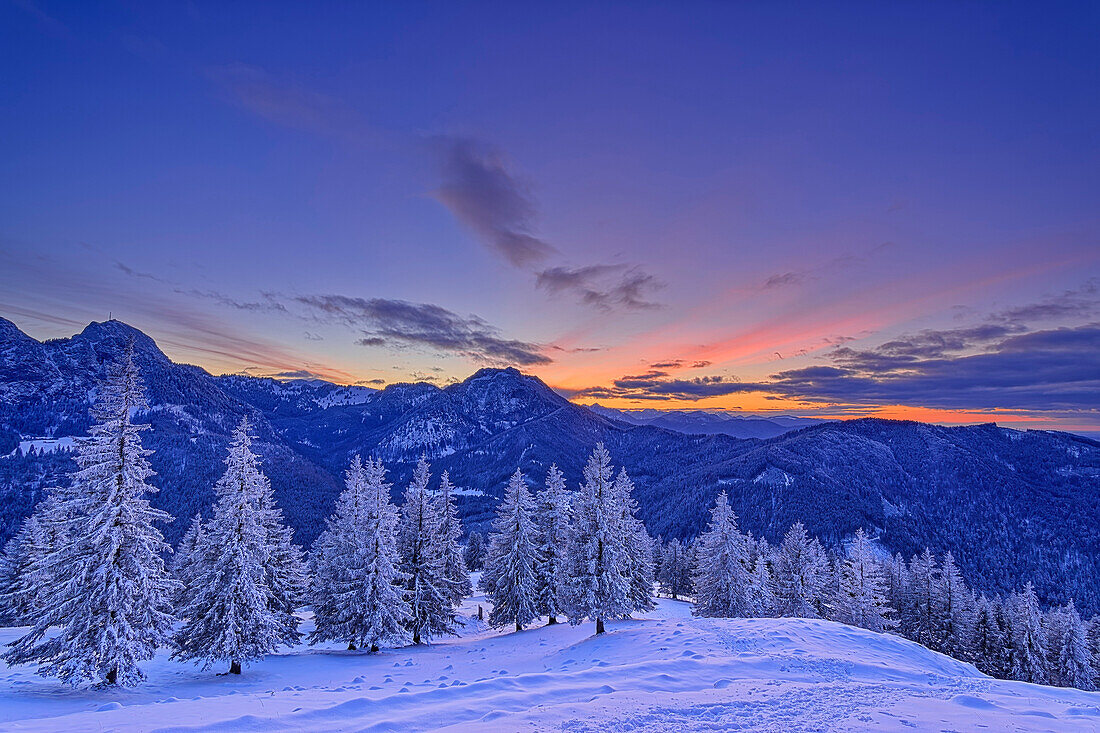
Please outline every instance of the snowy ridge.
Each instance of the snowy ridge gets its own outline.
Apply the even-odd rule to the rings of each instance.
[[[640,619],[610,623],[607,635],[593,638],[591,625],[538,627],[518,634],[499,634],[468,618],[485,599],[476,595],[462,607],[468,619],[461,638],[369,656],[328,645],[270,657],[234,681],[167,660],[163,653],[149,666],[150,682],[135,691],[69,691],[58,682],[35,677],[27,667],[9,670],[0,693],[0,719],[14,731],[237,731],[244,730],[377,731],[475,731],[620,731],[933,730],[1100,731],[1100,694],[990,679],[971,667],[900,638],[815,619],[692,619],[686,603],[662,599],[655,611]],[[8,642],[16,630],[2,630],[0,642]]]

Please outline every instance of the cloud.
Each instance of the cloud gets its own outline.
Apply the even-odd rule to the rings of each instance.
[[[503,153],[492,146],[469,138],[440,136],[431,140],[438,161],[442,182],[432,195],[492,251],[513,266],[536,274],[536,286],[552,295],[569,294],[583,304],[607,311],[616,309],[633,310],[657,307],[650,295],[663,287],[663,283],[637,265],[624,263],[571,266],[560,265],[544,266],[549,259],[559,254],[557,249],[534,234],[537,206],[529,187],[511,170]]]
[[[555,253],[555,249],[531,234],[536,208],[527,187],[509,171],[500,152],[482,143],[466,138],[439,137],[434,140],[443,181],[433,196],[446,206],[459,221],[474,232],[492,249],[515,267],[526,268],[540,263]]]
[[[571,391],[570,397],[600,399],[621,398],[639,400],[696,400],[725,395],[760,390],[759,385],[741,382],[731,378],[715,375],[705,376],[689,379],[670,378],[668,374],[657,369],[641,375],[630,375],[614,380],[610,386],[599,386]]]
[[[552,294],[567,292],[574,294],[581,303],[605,310],[612,310],[618,307],[634,310],[660,307],[648,296],[663,287],[663,283],[636,266],[621,264],[604,264],[572,268],[559,266],[540,271],[536,277],[536,286]]]
[[[271,375],[276,378],[283,379],[320,380],[326,380],[325,375],[306,369],[284,371]]]
[[[259,67],[241,63],[227,64],[206,69],[207,77],[223,90],[231,103],[269,122],[331,138],[356,147],[367,146],[371,147],[386,143],[393,136],[368,122],[363,116],[336,98],[310,89],[274,75]]]
[[[923,338],[900,349],[892,343],[860,352],[842,348],[834,355],[835,365],[810,367],[777,373],[761,388],[769,391],[805,400],[873,404],[900,404],[955,409],[1100,410],[1100,323],[1008,335],[980,353],[955,356],[948,353],[938,340]]]
[[[338,295],[296,296],[294,301],[313,310],[325,318],[343,322],[362,331],[363,337],[356,342],[364,346],[403,347],[428,347],[439,351],[461,355],[486,363],[527,366],[552,362],[539,345],[518,340],[502,338],[498,330],[477,316],[462,316],[437,305],[378,298],[367,299]]]

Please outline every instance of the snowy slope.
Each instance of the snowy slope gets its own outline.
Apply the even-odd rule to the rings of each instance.
[[[822,621],[794,619],[692,620],[687,603],[665,600],[644,619],[612,623],[606,636],[593,638],[591,625],[542,627],[515,634],[499,634],[471,620],[462,639],[448,639],[428,647],[388,650],[376,657],[322,646],[271,657],[235,680],[167,661],[163,654],[147,665],[149,683],[134,691],[71,691],[22,667],[0,672],[0,729],[15,731],[224,731],[271,730],[350,731],[643,731],[813,730],[1100,731],[1100,694],[996,680],[983,676],[971,667],[901,639]],[[463,609],[470,614],[483,599],[476,596]],[[0,642],[8,642],[16,630],[0,631]]]

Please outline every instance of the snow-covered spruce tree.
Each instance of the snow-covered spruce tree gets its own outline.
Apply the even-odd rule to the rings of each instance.
[[[444,471],[441,476],[439,492],[436,499],[436,511],[440,518],[439,539],[444,568],[443,572],[450,602],[455,607],[461,604],[462,600],[471,594],[472,590],[469,574],[465,564],[461,542],[463,530],[452,493],[454,488],[450,481],[448,472]]]
[[[1005,677],[1008,673],[1005,656],[1006,649],[1004,632],[1000,624],[994,602],[982,595],[976,600],[972,642],[972,649],[975,666],[984,673],[997,677]]]
[[[293,614],[294,593],[299,592],[304,574],[301,557],[289,543],[289,532],[282,532],[281,516],[275,509],[270,482],[260,469],[258,456],[253,452],[249,421],[245,417],[234,431],[225,461],[226,471],[214,487],[217,501],[194,552],[180,616],[186,619],[175,638],[177,659],[202,661],[204,670],[217,661],[228,661],[231,674],[240,674],[242,665],[258,659],[297,638],[297,617]]]
[[[693,570],[688,550],[678,539],[674,538],[666,545],[661,566],[661,577],[658,579],[661,591],[674,599],[691,594],[692,588],[691,575]]]
[[[1057,685],[1087,690],[1093,689],[1094,680],[1086,629],[1072,601],[1067,606],[1053,610],[1047,615],[1055,618],[1056,631],[1047,635],[1051,641],[1048,657],[1049,683]]]
[[[775,616],[777,611],[777,598],[775,581],[769,566],[769,558],[771,553],[759,552],[756,558],[755,565],[749,580],[749,612],[751,617],[765,618]]]
[[[824,597],[827,591],[829,569],[823,548],[817,540],[809,537],[803,525],[797,522],[786,534],[776,554],[774,567],[780,614],[784,616],[812,618],[818,618],[824,615]]]
[[[629,582],[629,603],[633,611],[642,612],[653,610],[655,606],[653,595],[654,576],[652,558],[652,540],[641,521],[636,517],[637,503],[632,495],[634,486],[625,469],[621,467],[612,488],[615,503],[620,512],[618,519],[626,564],[625,572]]]
[[[884,560],[883,567],[886,589],[887,604],[894,609],[897,615],[897,633],[908,638],[912,638],[912,633],[908,623],[912,616],[909,612],[909,573],[907,564],[900,553]]]
[[[626,617],[630,612],[630,583],[626,574],[627,564],[618,520],[619,508],[613,505],[614,497],[610,457],[603,443],[598,443],[583,470],[585,481],[574,500],[574,520],[570,535],[568,560],[567,611],[571,624],[578,624],[587,618],[595,622],[597,635],[605,631],[605,620]]]
[[[548,625],[557,623],[557,616],[563,614],[565,609],[564,590],[566,575],[566,554],[568,546],[570,526],[569,497],[562,472],[553,463],[548,471],[544,489],[536,498],[537,555],[536,574],[537,580],[538,614],[548,616]]]
[[[31,571],[33,563],[46,555],[64,539],[63,526],[55,521],[50,526],[44,521],[45,517],[57,517],[56,505],[57,500],[48,494],[38,505],[33,513],[24,520],[17,534],[5,544],[0,571],[0,625],[9,626],[29,625],[41,609],[38,597],[39,590],[49,586]]]
[[[874,558],[871,544],[861,527],[847,548],[847,556],[841,563],[838,613],[839,621],[880,633],[891,629],[897,624],[893,618],[894,610],[888,606],[886,598],[886,584],[881,567]]]
[[[1041,611],[1039,607],[1037,596],[1030,581],[1021,592],[1014,595],[1011,601],[1010,611],[1013,636],[1014,657],[1011,677],[1018,680],[1042,684],[1047,681],[1044,659],[1044,634]]]
[[[414,470],[412,479],[405,493],[397,535],[399,564],[405,600],[410,609],[404,623],[415,645],[444,634],[454,634],[455,617],[444,572],[444,561],[439,540],[440,518],[428,489],[430,478],[429,464],[422,457]]]
[[[922,554],[914,556],[909,564],[908,602],[905,607],[906,617],[906,626],[910,631],[909,638],[924,646],[932,648],[936,641],[936,603],[938,582],[935,558],[926,547]]]
[[[972,660],[970,644],[973,632],[973,597],[965,583],[950,551],[944,556],[940,570],[935,579],[934,631],[932,648],[961,660],[968,661]]]
[[[694,575],[695,595],[693,614],[697,616],[718,617],[746,617],[751,615],[749,592],[751,579],[747,568],[746,537],[739,532],[735,513],[729,505],[725,491],[718,493],[707,530],[699,538],[699,547]]]
[[[1095,685],[1100,685],[1100,616],[1093,616],[1088,623],[1086,627],[1086,638],[1091,660],[1093,673],[1093,680]]]
[[[171,570],[172,576],[181,584],[176,600],[177,604],[183,601],[185,588],[190,584],[190,578],[200,556],[198,548],[202,543],[204,528],[201,513],[197,513],[176,548],[172,559]]]
[[[376,653],[381,645],[399,640],[404,634],[402,622],[409,612],[398,582],[396,539],[397,512],[390,500],[390,484],[385,482],[385,469],[381,462],[368,459],[365,465],[356,454],[346,474],[346,488],[337,500],[333,514],[327,521],[325,530],[315,542],[313,549],[314,584],[313,603],[316,627],[310,635],[310,644],[331,640],[347,643],[349,650],[364,648]]]
[[[472,531],[468,537],[466,546],[464,552],[464,561],[469,571],[477,571],[482,569],[484,562],[486,548],[484,538],[480,532]]]
[[[171,597],[177,586],[166,570],[161,554],[170,551],[154,522],[171,520],[169,514],[151,507],[146,495],[157,490],[147,482],[152,473],[139,434],[149,426],[134,424],[133,414],[147,407],[131,344],[119,365],[112,369],[91,412],[95,421],[88,438],[80,441],[70,488],[53,493],[56,502],[42,521],[65,527],[67,539],[35,558],[26,570],[37,608],[32,630],[16,642],[4,658],[10,663],[39,662],[41,674],[56,676],[68,682],[99,681],[107,685],[131,686],[145,678],[137,663],[152,657],[157,647],[167,640],[174,619],[170,612]],[[44,638],[49,627],[61,627],[56,635]]]
[[[537,573],[538,551],[538,531],[534,520],[535,502],[527,488],[523,473],[518,469],[510,478],[503,500],[497,510],[481,583],[493,607],[488,623],[497,628],[515,624],[515,631],[522,631],[524,626],[539,616],[539,593]]]

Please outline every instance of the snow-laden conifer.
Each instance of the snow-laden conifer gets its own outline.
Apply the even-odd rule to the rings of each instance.
[[[4,549],[2,570],[3,574],[0,584],[0,623],[7,626],[18,626],[31,625],[42,608],[42,592],[50,587],[43,575],[32,570],[35,564],[67,542],[67,525],[64,521],[55,495],[60,489],[49,489],[46,497],[36,507],[34,512],[23,521],[17,534],[9,540]]]
[[[375,653],[382,644],[398,642],[404,634],[402,622],[409,612],[399,582],[395,533],[398,512],[390,500],[390,485],[385,480],[385,469],[381,462],[368,459],[364,464],[356,454],[346,474],[346,488],[337,500],[333,515],[328,519],[325,530],[316,540],[313,550],[314,582],[313,605],[316,629],[310,636],[310,644],[331,640],[347,643],[350,649],[366,648]]]
[[[172,576],[180,583],[180,589],[177,595],[177,602],[184,600],[184,590],[189,584],[192,575],[200,557],[198,549],[201,545],[204,532],[203,519],[200,513],[196,513],[184,535],[176,547],[172,560],[171,567]]]
[[[1089,649],[1086,628],[1073,603],[1050,612],[1057,619],[1058,631],[1049,636],[1056,641],[1052,646],[1048,667],[1050,672],[1049,681],[1053,684],[1087,690],[1094,689],[1094,681],[1091,654]]]
[[[441,521],[436,504],[429,492],[430,470],[427,461],[421,457],[414,471],[412,479],[405,493],[397,534],[399,564],[405,600],[410,609],[404,624],[415,645],[444,634],[454,634],[455,619],[450,594],[444,572],[444,560],[439,539]]]
[[[522,472],[518,469],[510,478],[503,500],[497,510],[481,584],[493,606],[488,622],[495,627],[514,625],[517,632],[539,616],[539,595],[537,572],[538,550],[537,546],[538,532],[534,519],[535,503],[528,489]]]
[[[975,666],[983,672],[992,676],[1003,677],[1007,675],[1005,634],[999,622],[997,610],[994,603],[983,595],[978,598],[975,604],[974,621],[972,639],[972,648]]]
[[[827,592],[829,570],[824,550],[816,539],[810,538],[802,524],[797,522],[786,534],[776,554],[774,567],[780,614],[784,616],[818,618],[823,616],[825,608],[824,598]]]
[[[469,571],[477,571],[483,568],[486,549],[483,536],[480,532],[474,531],[470,531],[464,551],[464,559],[466,566]]]
[[[436,500],[436,511],[440,519],[439,539],[444,568],[443,573],[450,602],[455,608],[472,592],[469,573],[466,567],[461,544],[463,530],[458,514],[453,494],[454,488],[449,478],[449,473],[445,470],[441,475],[439,491]]]
[[[566,583],[566,565],[570,526],[569,497],[562,472],[552,463],[547,475],[544,489],[536,496],[537,558],[536,572],[538,593],[538,614],[548,616],[548,624],[557,623],[557,616],[565,612],[564,588]]]
[[[122,360],[102,385],[91,415],[95,421],[88,438],[80,441],[76,457],[78,467],[67,489],[52,491],[53,502],[40,520],[64,531],[64,540],[35,557],[25,571],[36,611],[32,630],[16,642],[4,658],[10,663],[39,662],[41,674],[56,676],[68,682],[99,681],[108,685],[130,686],[145,678],[137,663],[152,657],[158,645],[166,641],[174,619],[170,612],[171,597],[177,586],[166,570],[162,555],[170,550],[154,523],[172,519],[167,513],[152,508],[146,496],[157,490],[147,482],[153,474],[139,435],[147,426],[133,423],[135,413],[147,407],[131,344]],[[57,634],[45,637],[49,627],[59,627]]]
[[[778,604],[776,584],[769,566],[769,555],[761,552],[757,556],[749,581],[749,612],[752,617],[762,618],[776,616]]]
[[[752,615],[749,599],[750,573],[746,567],[747,559],[746,538],[738,529],[736,516],[729,504],[725,491],[718,493],[707,530],[699,537],[694,579],[695,593],[694,614],[698,616],[719,617],[744,617]]]
[[[893,610],[888,605],[886,597],[886,584],[881,567],[875,559],[870,542],[860,527],[847,549],[847,555],[841,564],[838,615],[842,622],[877,632],[882,632],[894,627]]]
[[[676,537],[667,543],[664,549],[661,565],[661,573],[658,579],[661,592],[675,599],[688,595],[692,592],[692,567],[689,550]]]
[[[290,543],[288,531],[284,531],[280,515],[275,509],[270,482],[260,469],[258,456],[253,452],[248,419],[244,417],[233,433],[225,462],[226,470],[215,486],[216,501],[212,515],[193,554],[181,615],[186,619],[176,636],[175,658],[200,660],[205,668],[217,661],[229,661],[231,673],[240,674],[242,665],[261,658],[281,645],[297,639],[297,618],[292,605],[304,582],[301,556]]]
[[[973,599],[949,550],[944,556],[941,567],[935,578],[934,631],[932,648],[959,659],[967,661],[971,659],[970,643],[973,631]]]
[[[654,573],[652,559],[652,540],[641,521],[636,517],[637,503],[633,496],[634,484],[624,468],[620,468],[613,485],[614,504],[619,508],[619,531],[623,544],[623,550],[626,563],[625,572],[629,581],[628,601],[632,611],[643,612],[653,610],[655,603],[653,596]]]
[[[1013,679],[1042,684],[1047,681],[1044,656],[1044,633],[1042,615],[1033,586],[1029,581],[1022,592],[1013,595],[1010,611],[1012,622],[1014,652],[1013,667],[1011,674]]]
[[[620,508],[613,505],[614,497],[610,457],[603,443],[598,443],[584,469],[584,482],[574,500],[574,520],[570,535],[568,560],[567,611],[571,624],[578,624],[587,618],[595,621],[597,634],[604,633],[604,620],[625,617],[631,612],[629,579],[626,573],[627,565],[618,518]]]
[[[913,557],[909,564],[908,602],[905,607],[907,626],[910,630],[910,638],[923,645],[931,648],[937,637],[936,618],[938,583],[935,559],[929,549],[925,548],[921,554]]]

